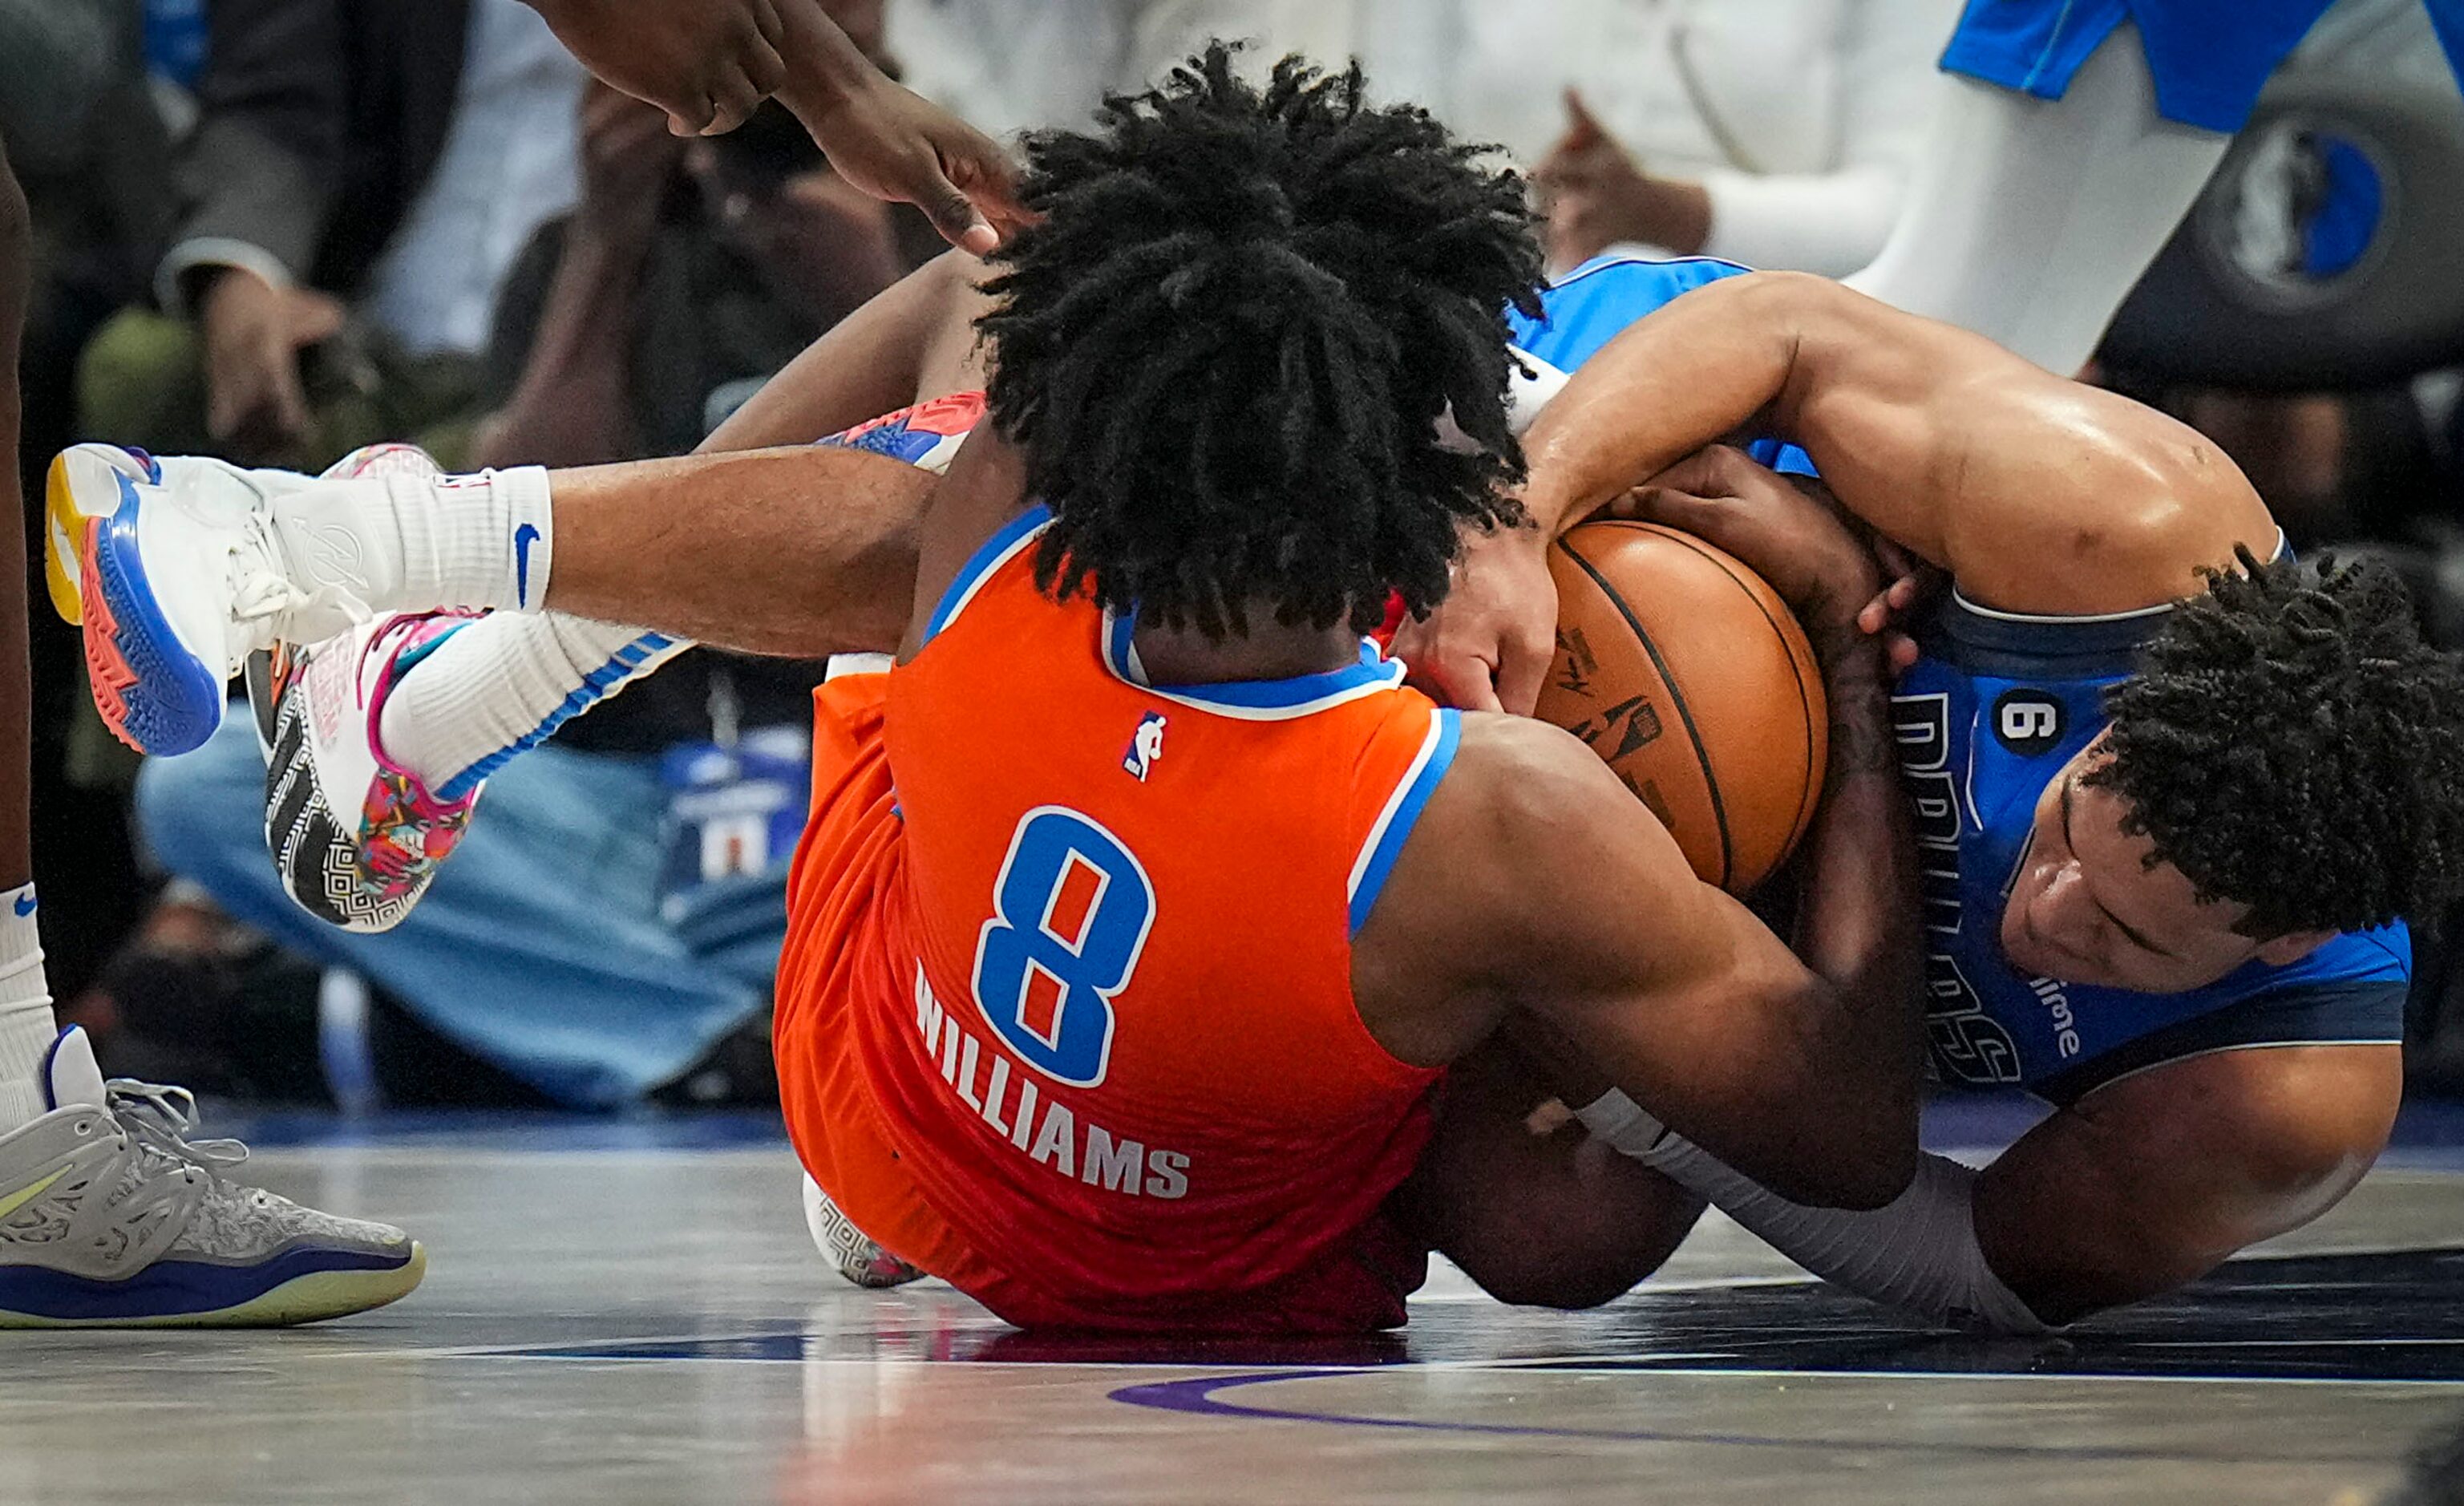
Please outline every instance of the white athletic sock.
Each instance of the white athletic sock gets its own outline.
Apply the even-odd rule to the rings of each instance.
[[[378,732],[385,754],[443,800],[457,800],[507,760],[540,742],[568,719],[614,694],[692,645],[661,634],[552,613],[493,613],[452,632],[404,674],[385,700]]]
[[[2009,1334],[2042,1334],[2052,1331],[1989,1267],[1974,1232],[1972,1196],[1977,1172],[1941,1156],[1924,1155],[1910,1187],[1882,1208],[1861,1211],[1806,1207],[1784,1200],[1661,1126],[1622,1093],[1614,1091],[1575,1113],[1595,1137],[1714,1203],[1730,1217],[1810,1272],[1851,1292],[1945,1326]]]
[[[11,891],[0,891],[0,1134],[11,1132],[47,1112],[48,1104],[41,1074],[58,1030],[51,1008],[36,920],[35,887],[31,883]]]
[[[1903,309],[1969,328],[2058,373],[2070,376],[2086,363],[2115,313],[2194,201],[2230,144],[2230,137],[2161,119],[2140,33],[2126,22],[2097,49],[2058,101],[2046,101],[1964,77],[1941,75],[1934,122],[1891,235],[1872,265],[1846,280],[1852,286]]]
[[[277,497],[272,514],[289,575],[304,587],[329,589],[354,600],[367,614],[446,609],[539,610],[545,598],[553,558],[554,529],[547,471],[537,466],[457,476],[393,474],[313,483]]]

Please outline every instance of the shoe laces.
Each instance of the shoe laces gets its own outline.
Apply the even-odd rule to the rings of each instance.
[[[189,1139],[201,1118],[193,1094],[185,1087],[151,1083],[130,1078],[112,1078],[106,1084],[106,1107],[135,1142],[153,1154],[213,1176],[237,1166],[250,1155],[245,1143],[233,1139]]]
[[[317,596],[297,586],[271,563],[281,558],[276,542],[272,534],[268,508],[252,511],[242,523],[246,545],[233,553],[232,615],[242,622],[275,617],[317,604]]]

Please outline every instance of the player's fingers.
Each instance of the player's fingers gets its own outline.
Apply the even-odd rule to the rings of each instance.
[[[979,222],[989,223],[1004,238],[1039,222],[1043,218],[1025,206],[1019,192],[1019,168],[1014,157],[996,141],[974,128],[962,126],[962,134],[938,150],[949,178],[969,200]]]
[[[665,95],[652,102],[667,112],[670,133],[680,138],[702,135],[715,123],[718,111],[711,86],[705,81],[691,84],[671,95]]]
[[[784,18],[776,0],[753,0],[751,11],[755,27],[761,39],[775,52],[783,52],[787,44],[788,30]]]
[[[764,99],[784,87],[788,78],[786,27],[772,0],[755,0],[752,17],[755,34],[745,40],[740,56],[744,76]]]
[[[1919,646],[1913,637],[1903,632],[1895,632],[1884,638],[1888,662],[1894,674],[1903,674],[1915,665],[1921,653]]]
[[[914,204],[941,233],[941,238],[974,256],[990,256],[1001,245],[1001,233],[976,208],[976,203],[935,165],[924,171],[924,179],[914,187]]]
[[[973,201],[935,166],[916,188],[914,201],[932,222],[935,228],[951,245],[981,257],[999,247],[1000,237],[988,219],[979,211]]]
[[[1410,677],[1441,703],[1463,710],[1497,712],[1504,709],[1497,696],[1490,664],[1480,656],[1445,642],[1443,635],[1429,642],[1419,658],[1411,661]]]
[[[1495,676],[1494,695],[1498,709],[1512,715],[1529,716],[1532,714],[1553,657],[1553,638],[1518,634],[1500,645],[1500,657]]]
[[[1708,445],[1652,477],[1648,485],[1688,494],[1700,498],[1742,496],[1742,489],[1753,481],[1761,467],[1730,445]]]
[[[1662,484],[1652,484],[1630,491],[1617,516],[1663,524],[1681,531],[1706,537],[1718,529],[1728,511],[1718,501]]]
[[[756,85],[741,59],[731,59],[719,68],[712,93],[712,115],[699,133],[708,136],[723,135],[739,127],[759,105],[768,91]]]

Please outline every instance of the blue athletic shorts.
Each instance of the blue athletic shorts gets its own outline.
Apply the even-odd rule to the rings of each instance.
[[[2334,0],[1970,0],[1941,63],[1945,69],[2044,99],[2058,100],[2088,56],[2125,20],[2136,23],[2153,78],[2159,114],[2177,122],[2229,134],[2245,124],[2267,79],[2331,6]],[[2431,0],[2434,15],[2455,0]],[[2453,53],[2456,35],[2442,24]]]

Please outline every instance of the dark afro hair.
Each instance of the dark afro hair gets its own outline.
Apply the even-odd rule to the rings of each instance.
[[[2211,571],[2207,593],[2180,604],[2142,653],[2138,674],[2108,691],[2113,759],[2084,776],[2128,803],[2123,829],[2153,839],[2150,861],[2176,864],[2204,900],[2234,900],[2250,909],[2239,929],[2261,940],[2304,931],[2363,929],[2409,917],[2431,920],[2464,886],[2464,669],[2419,639],[2407,591],[2391,572],[2374,564],[2260,564],[2244,548],[2240,571]]]
[[[1523,465],[1507,422],[1507,306],[1536,313],[1540,258],[1522,185],[1510,172],[1489,171],[1420,108],[1369,106],[1358,68],[1331,78],[1294,56],[1280,60],[1262,88],[1236,76],[1231,48],[1216,42],[1152,92],[1108,99],[1093,133],[1042,132],[1027,137],[1023,201],[1045,217],[996,255],[999,307],[979,322],[993,348],[989,414],[1023,453],[1028,489],[1054,516],[1038,556],[1038,585],[1062,599],[1083,589],[1104,607],[1217,637],[1247,631],[1244,606],[1265,603],[1285,625],[1375,627],[1393,593],[1419,614],[1444,597],[1462,525],[1519,520],[1519,507],[1498,491]],[[1470,446],[1442,446],[1436,429],[1448,410]]]

